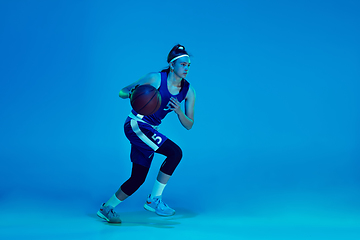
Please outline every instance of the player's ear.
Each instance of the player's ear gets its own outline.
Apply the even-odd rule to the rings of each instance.
[[[174,71],[174,65],[172,61],[170,64],[170,71]]]

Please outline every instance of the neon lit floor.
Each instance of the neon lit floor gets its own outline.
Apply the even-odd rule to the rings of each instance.
[[[291,198],[275,198],[265,204],[255,203],[239,203],[239,205],[223,202],[221,207],[214,211],[196,211],[190,208],[172,205],[177,211],[177,215],[166,218],[158,216],[143,209],[141,205],[137,206],[122,203],[121,208],[117,207],[117,211],[121,214],[123,224],[108,224],[96,216],[97,207],[92,204],[82,204],[78,202],[57,202],[35,199],[17,198],[15,199],[8,198],[1,201],[0,239],[157,239],[161,238],[180,239],[247,239],[251,240],[264,239],[286,239],[290,240],[299,239],[360,239],[360,219],[359,212],[353,211],[351,206],[332,206],[328,204],[323,204],[319,201],[296,202]]]

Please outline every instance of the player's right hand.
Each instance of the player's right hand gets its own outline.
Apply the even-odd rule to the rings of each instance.
[[[127,97],[131,98],[131,95],[138,86],[141,86],[139,84],[137,85],[132,88],[131,89],[129,92],[129,96]]]

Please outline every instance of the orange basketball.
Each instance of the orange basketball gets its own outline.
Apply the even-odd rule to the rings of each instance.
[[[140,85],[139,87],[135,88],[135,89],[132,93],[130,98],[130,102],[133,109],[138,113],[142,115],[151,115],[155,113],[160,107],[161,103],[161,96],[157,89],[154,87],[150,85]]]

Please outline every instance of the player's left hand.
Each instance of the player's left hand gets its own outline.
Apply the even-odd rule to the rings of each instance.
[[[180,106],[182,105],[180,103],[176,98],[172,97],[170,99],[170,104],[171,108],[169,108],[175,112],[175,113],[179,114],[181,110]]]

